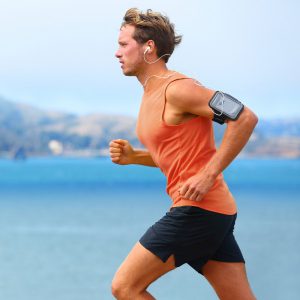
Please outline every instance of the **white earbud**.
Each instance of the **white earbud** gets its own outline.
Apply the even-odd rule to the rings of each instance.
[[[162,55],[159,57],[159,58],[154,61],[151,61],[153,62],[147,60],[145,56],[148,51],[151,50],[151,47],[149,46],[145,49],[144,54],[144,60],[147,64],[151,64],[155,63],[161,59],[161,58],[165,56],[169,56],[172,55],[167,53]]]
[[[151,49],[149,45],[145,50],[144,53],[145,54]]]

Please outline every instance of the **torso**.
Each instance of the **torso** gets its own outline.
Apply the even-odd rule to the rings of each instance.
[[[167,101],[166,97],[166,88],[171,82],[189,79],[184,75],[179,73],[172,77],[166,80],[153,82],[151,88],[145,89],[141,104],[136,127],[136,132],[140,141],[149,152],[153,160],[166,177],[167,181],[166,190],[173,202],[172,206],[194,206],[224,214],[236,214],[236,203],[220,173],[217,177],[214,184],[201,201],[195,201],[182,197],[178,192],[179,188],[191,177],[198,173],[206,164],[216,152],[214,140],[212,121],[207,118],[182,111],[182,108]]]

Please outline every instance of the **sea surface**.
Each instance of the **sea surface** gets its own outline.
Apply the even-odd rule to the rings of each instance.
[[[171,202],[165,191],[165,179],[159,169],[140,166],[119,166],[114,164],[107,158],[80,159],[70,158],[37,158],[24,161],[0,160],[0,300],[105,300],[113,299],[110,293],[110,284],[115,272],[132,247],[149,226],[162,216],[170,208]],[[248,277],[258,300],[300,300],[300,160],[252,159],[236,159],[223,174],[238,204],[238,217],[236,225],[235,234],[245,257]],[[159,300],[217,299],[212,289],[203,277],[188,266],[184,265],[161,278],[149,287],[149,291]]]

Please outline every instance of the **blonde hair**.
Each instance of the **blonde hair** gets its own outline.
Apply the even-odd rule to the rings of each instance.
[[[127,25],[131,25],[135,27],[135,31],[133,37],[139,44],[145,43],[149,40],[153,40],[157,48],[157,56],[159,57],[167,53],[171,55],[173,53],[174,49],[182,40],[182,36],[178,35],[175,35],[174,24],[170,23],[169,18],[165,16],[158,12],[155,12],[149,9],[144,13],[136,8],[130,8],[125,14],[121,27]],[[170,56],[166,56],[162,58],[167,62]]]

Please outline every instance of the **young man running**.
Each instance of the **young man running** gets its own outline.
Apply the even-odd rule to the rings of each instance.
[[[143,85],[144,91],[136,128],[138,137],[148,151],[133,149],[127,140],[114,140],[110,142],[110,153],[112,162],[122,165],[131,164],[159,167],[167,179],[167,192],[172,200],[172,207],[160,220],[150,227],[133,248],[116,273],[112,283],[112,294],[119,300],[155,299],[147,290],[148,286],[161,276],[186,262],[207,279],[221,300],[251,300],[255,299],[247,279],[244,259],[233,234],[233,230],[237,211],[235,201],[223,179],[222,172],[235,158],[247,142],[257,122],[257,116],[230,95],[206,88],[193,79],[174,71],[168,70],[166,64],[176,45],[180,43],[181,37],[175,35],[174,26],[167,17],[149,10],[144,13],[136,9],[129,9],[125,14],[118,39],[119,47],[115,55],[119,60],[124,75],[137,77],[138,81]],[[226,124],[226,130],[219,150],[215,147],[212,121]]]

